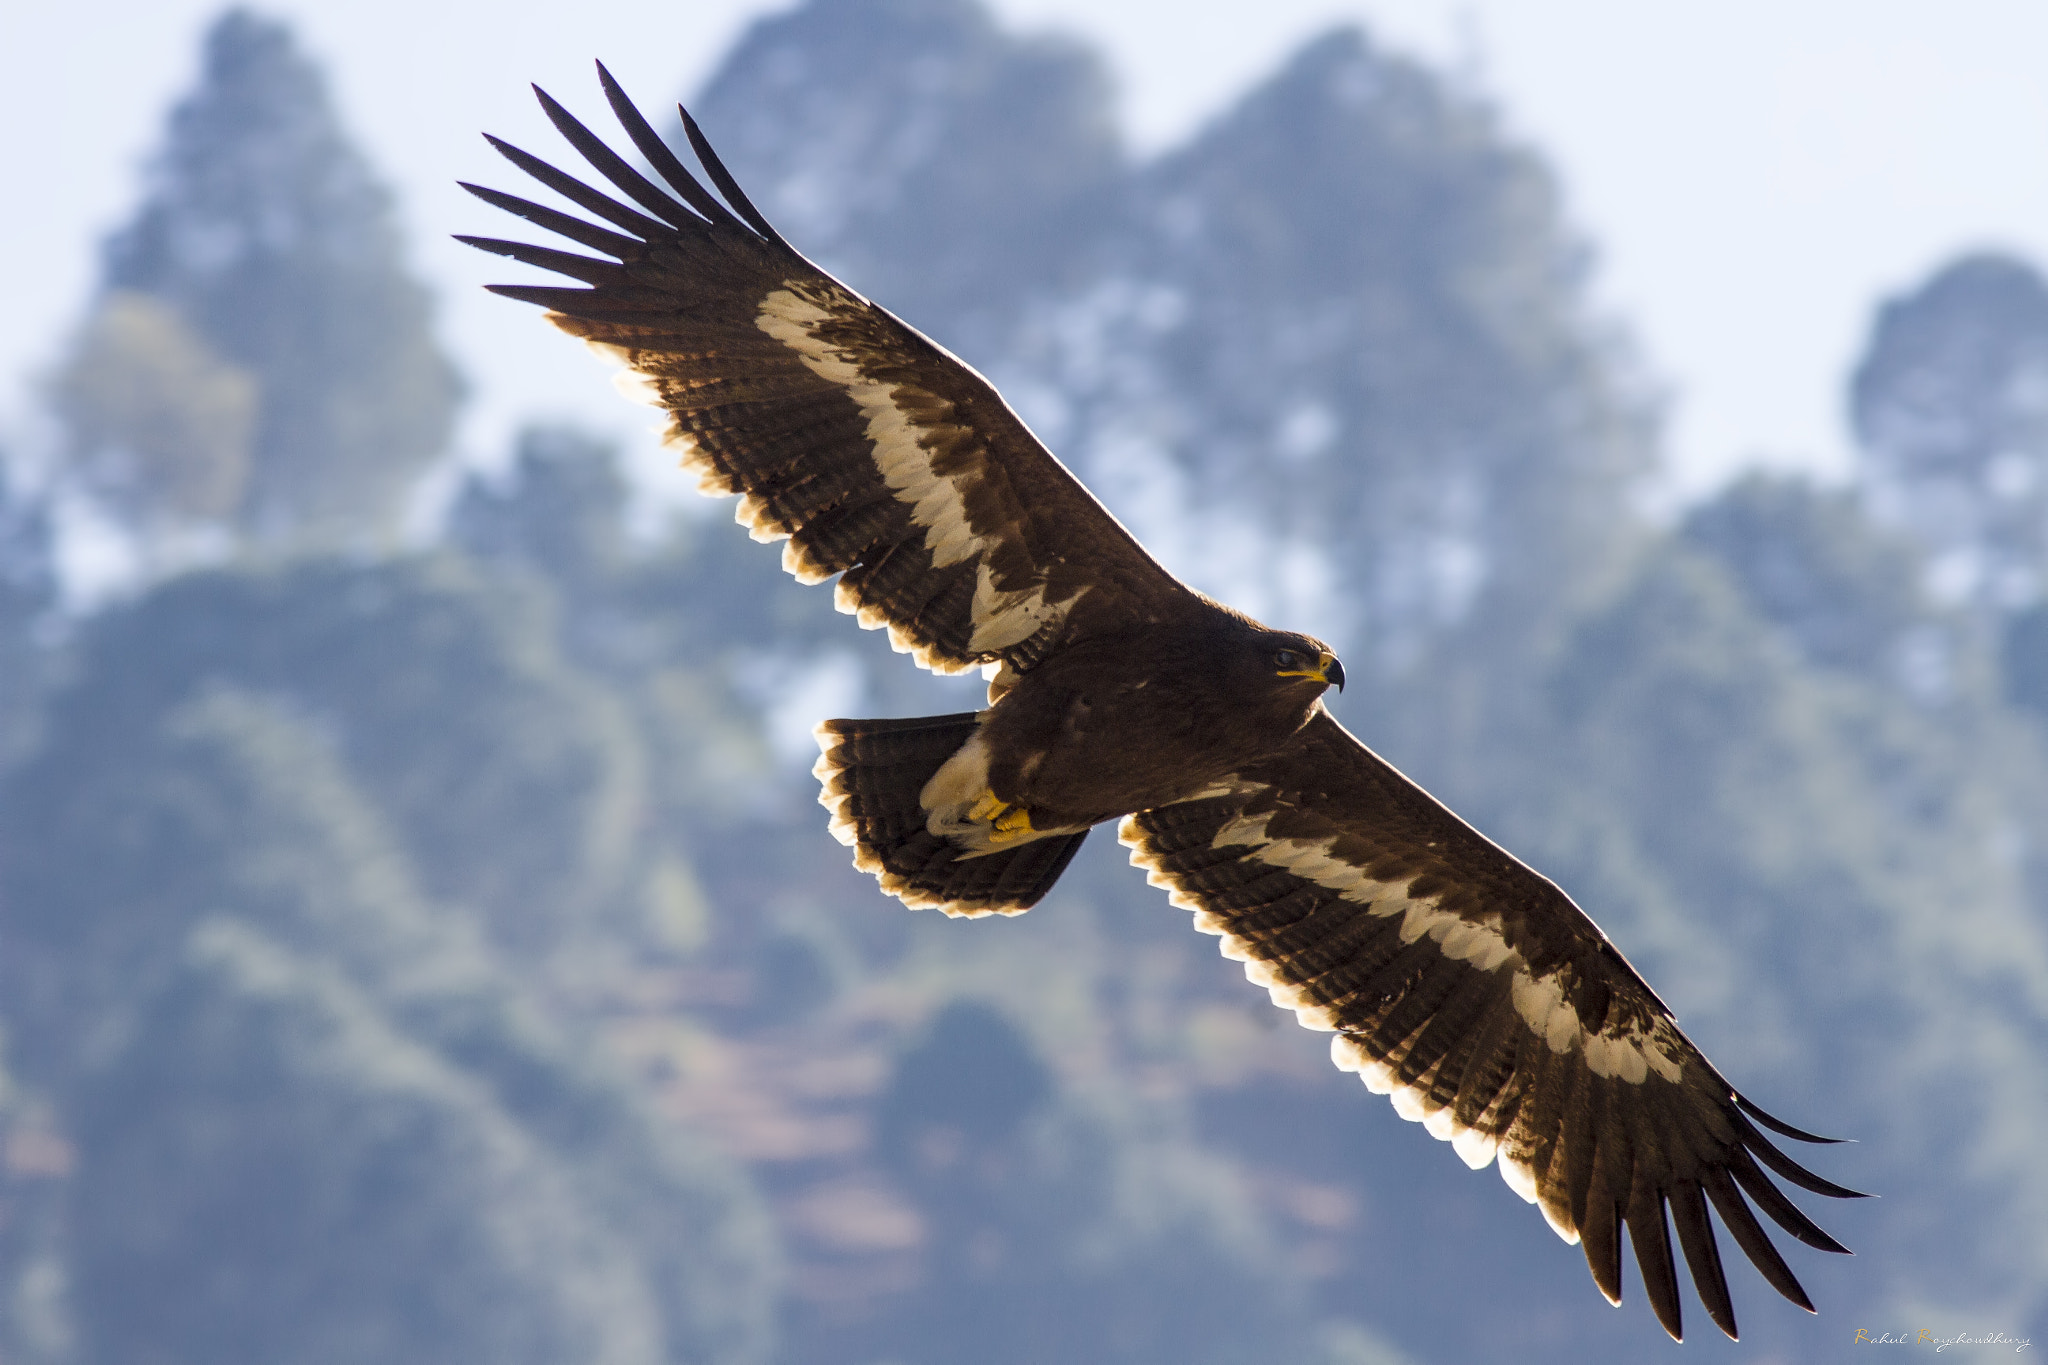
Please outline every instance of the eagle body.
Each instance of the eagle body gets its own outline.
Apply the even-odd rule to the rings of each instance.
[[[1310,637],[1272,630],[1204,601],[1184,619],[1144,625],[1122,635],[1096,637],[1058,653],[1022,677],[990,707],[970,748],[946,766],[983,773],[982,787],[1008,806],[1030,811],[1034,830],[1074,830],[1183,799],[1248,763],[1271,754],[1306,724],[1332,676],[1282,677],[1272,660],[1283,651],[1314,661],[1335,656]]]
[[[1323,704],[1343,670],[1321,641],[1268,628],[1195,592],[1163,569],[967,364],[803,258],[753,207],[685,112],[682,129],[715,194],[690,171],[600,67],[606,99],[658,184],[541,92],[548,118],[611,188],[602,192],[518,148],[491,140],[511,162],[588,217],[476,185],[471,193],[594,254],[484,237],[460,239],[581,284],[497,286],[621,367],[620,388],[665,413],[665,440],[709,494],[738,497],[736,516],[756,540],[783,542],[783,566],[803,583],[833,582],[834,603],[936,673],[985,672],[989,707],[947,716],[822,722],[817,773],[832,832],[890,896],[955,914],[1018,913],[1045,896],[1094,824],[1113,818],[1135,864],[1306,1028],[1331,1034],[1331,1059],[1478,1169],[1489,1165],[1583,1256],[1602,1295],[1621,1303],[1624,1231],[1653,1312],[1674,1339],[1683,1331],[1672,1231],[1707,1316],[1731,1338],[1737,1326],[1711,1214],[1773,1288],[1807,1312],[1812,1304],[1756,1215],[1817,1250],[1844,1252],[1771,1179],[1834,1198],[1855,1195],[1791,1160],[1765,1134],[1825,1143],[1770,1116],[1732,1087],[1598,926],[1557,886],[1468,825],[1349,733]]]

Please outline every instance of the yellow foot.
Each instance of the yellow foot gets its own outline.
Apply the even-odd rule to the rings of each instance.
[[[989,842],[998,845],[1016,841],[1033,833],[1028,809],[1013,807],[999,799],[991,791],[983,794],[968,812],[968,818],[975,822],[988,821],[990,828]]]

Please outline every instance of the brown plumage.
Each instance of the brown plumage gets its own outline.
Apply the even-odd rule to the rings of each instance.
[[[602,223],[471,185],[479,197],[596,252],[596,257],[487,238],[462,241],[580,280],[587,288],[493,286],[499,293],[548,306],[550,320],[624,365],[624,387],[669,414],[667,440],[711,494],[739,495],[738,518],[758,540],[783,540],[785,568],[805,583],[836,577],[836,603],[938,673],[982,667],[991,680],[988,710],[937,718],[824,722],[818,772],[833,831],[891,895],[953,914],[1019,913],[1046,894],[1092,826],[1117,817],[1134,861],[1307,1027],[1333,1033],[1332,1057],[1479,1168],[1497,1161],[1504,1179],[1584,1252],[1598,1288],[1619,1303],[1625,1227],[1655,1313],[1674,1338],[1682,1330],[1670,1224],[1708,1314],[1731,1338],[1737,1329],[1707,1206],[1772,1285],[1801,1308],[1812,1307],[1749,1205],[1810,1246],[1842,1252],[1764,1173],[1828,1196],[1852,1195],[1784,1157],[1756,1125],[1802,1141],[1825,1141],[1773,1120],[1732,1089],[1598,928],[1557,887],[1491,843],[1359,743],[1322,706],[1343,668],[1320,640],[1263,627],[1166,574],[967,365],[807,262],[752,207],[685,113],[685,135],[723,201],[701,185],[599,68],[613,112],[666,187],[650,182],[546,96],[548,117],[628,205],[494,139],[507,158]]]

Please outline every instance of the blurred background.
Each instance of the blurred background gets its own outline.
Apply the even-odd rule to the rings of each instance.
[[[451,182],[537,193],[475,137],[485,127],[569,166],[522,84],[536,77],[602,128],[589,59],[602,56],[651,111],[684,96],[758,204],[801,249],[974,362],[1173,570],[1259,615],[1333,639],[1354,681],[1335,711],[1372,745],[1577,896],[1749,1097],[1795,1124],[1860,1140],[1810,1155],[1824,1175],[1884,1197],[1813,1210],[1858,1256],[1787,1252],[1822,1311],[1810,1319],[1737,1266],[1738,1346],[1688,1305],[1692,1355],[1747,1362],[1854,1359],[1856,1329],[2038,1336],[2048,1322],[2048,339],[2048,89],[2034,68],[2048,18],[2009,4],[1726,6],[1686,17],[1608,1],[1083,7],[1058,0],[849,0],[549,9],[428,0],[234,10],[170,1],[0,17],[11,296],[0,352],[0,1363],[50,1365],[408,1361],[620,1365],[1206,1365],[1638,1360],[1667,1349],[1635,1286],[1617,1313],[1533,1211],[1356,1085],[1097,836],[1049,900],[1019,920],[953,922],[885,900],[826,835],[809,771],[816,718],[971,708],[979,688],[919,675],[694,497],[586,353],[480,283],[520,276],[446,234],[519,232]]]

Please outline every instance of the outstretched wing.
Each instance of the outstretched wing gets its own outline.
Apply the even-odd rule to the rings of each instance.
[[[1845,1251],[1792,1204],[1758,1165],[1812,1192],[1845,1197],[1855,1194],[1812,1175],[1776,1149],[1751,1119],[1795,1139],[1823,1141],[1773,1120],[1732,1090],[1595,924],[1555,886],[1472,829],[1320,711],[1284,749],[1194,800],[1129,816],[1119,833],[1137,862],[1236,960],[1306,1027],[1333,1032],[1332,1059],[1479,1169],[1497,1159],[1503,1178],[1569,1242],[1581,1243],[1598,1288],[1615,1304],[1621,1300],[1620,1228],[1627,1227],[1651,1304],[1671,1336],[1680,1337],[1681,1319],[1666,1207],[1708,1315],[1732,1338],[1737,1328],[1707,1207],[1710,1201],[1739,1246],[1782,1295],[1811,1312],[1811,1304],[1744,1199],[1745,1194],[1798,1240],[1827,1251]]]
[[[541,91],[542,106],[561,133],[630,205],[595,190],[521,150],[491,139],[508,159],[604,225],[486,188],[464,186],[483,200],[601,254],[601,258],[490,238],[461,237],[466,243],[580,280],[587,288],[492,286],[497,293],[549,307],[550,321],[625,365],[621,388],[669,412],[666,437],[710,494],[740,494],[737,516],[757,540],[785,540],[784,567],[805,583],[838,576],[836,603],[937,673],[995,664],[1025,671],[1062,641],[1193,607],[1193,594],[1165,572],[1034,436],[987,381],[951,354],[804,260],[752,207],[684,112],[685,132],[724,204],[695,179],[599,66],[611,108],[667,189],[641,175]]]

